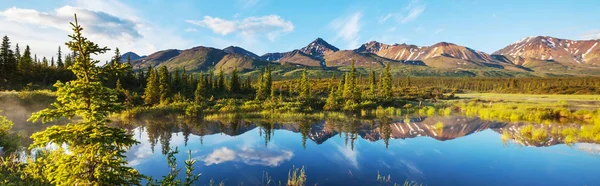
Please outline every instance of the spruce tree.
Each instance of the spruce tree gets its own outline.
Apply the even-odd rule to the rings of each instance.
[[[61,118],[72,118],[76,116],[81,117],[82,121],[60,126],[52,126],[41,132],[32,135],[34,142],[30,148],[45,148],[50,144],[63,144],[68,146],[68,150],[59,145],[56,149],[44,151],[45,155],[37,156],[37,160],[29,166],[43,167],[42,177],[54,185],[140,185],[141,175],[134,169],[128,167],[124,152],[137,142],[125,130],[106,126],[108,115],[122,109],[122,105],[118,100],[118,91],[103,86],[100,79],[102,69],[96,65],[99,61],[91,58],[91,54],[101,54],[106,52],[109,48],[99,46],[81,35],[82,29],[79,25],[75,16],[75,23],[72,23],[74,34],[68,36],[73,39],[65,44],[79,53],[71,69],[77,79],[64,83],[58,82],[54,85],[57,89],[56,94],[57,98],[50,108],[34,113],[29,120],[35,121],[40,119],[44,122],[51,121]]]
[[[272,88],[272,84],[271,69],[270,64],[268,64],[267,67],[267,69],[264,76],[265,76],[265,82],[264,80],[265,86],[265,91],[266,93],[270,93]]]
[[[156,71],[150,67],[149,67],[148,71],[147,84],[144,91],[144,103],[148,105],[153,105],[159,103],[160,99],[160,93],[159,88],[158,77]]]
[[[64,63],[62,59],[62,55],[61,48],[59,45],[57,55],[57,68],[62,69],[64,68]]]
[[[329,111],[337,110],[336,95],[335,87],[332,86],[330,89],[330,92],[327,99],[323,109]]]
[[[21,57],[21,54],[20,49],[18,44],[16,44],[14,55],[15,59],[14,63],[15,62],[16,64]],[[16,65],[15,63],[15,67],[16,69]]]
[[[301,77],[300,82],[300,98],[305,99],[306,99],[310,98],[311,94],[310,89],[310,82],[308,78],[307,72],[308,71],[304,70]]]
[[[262,75],[260,75],[258,79],[257,85],[257,89],[255,97],[255,100],[264,100],[266,97],[266,95],[263,80],[264,82],[264,76]]]
[[[392,88],[392,79],[390,70],[389,63],[387,63],[384,70],[383,76],[381,82],[381,97],[382,95],[385,99],[389,99],[392,98],[392,93],[393,95]]]
[[[204,99],[205,98],[207,89],[206,84],[205,78],[203,74],[201,72],[199,75],[199,79],[197,84],[196,89],[194,93],[194,99],[196,104],[197,104],[201,103]]]
[[[30,47],[27,45],[25,50],[23,54],[19,60],[18,65],[18,71],[24,76],[28,76],[31,72],[34,61],[31,56],[31,54]]]
[[[160,104],[168,104],[170,99],[170,92],[169,81],[170,81],[169,77],[169,73],[166,66],[162,66],[160,69],[159,76],[159,84],[160,100]]]
[[[8,37],[9,36],[4,36],[0,48],[0,81],[2,84],[1,86],[0,84],[0,88],[5,85],[12,79],[14,79],[14,73],[16,70],[16,62],[15,57],[11,49],[10,48],[10,41]]]
[[[231,93],[235,94],[240,93],[241,88],[240,79],[237,68],[237,66],[232,73],[231,76],[231,78],[229,84],[229,88]]]
[[[225,78],[223,69],[221,68],[218,75],[217,88],[219,92],[223,92],[226,89],[225,84]]]
[[[374,96],[376,95],[376,84],[377,82],[376,77],[376,73],[377,72],[373,71],[370,73],[369,82],[370,80],[369,84],[370,82],[369,91],[369,95],[373,97]]]

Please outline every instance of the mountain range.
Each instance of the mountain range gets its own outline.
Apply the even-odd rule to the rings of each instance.
[[[527,37],[509,45],[490,54],[464,46],[446,42],[441,42],[428,46],[419,46],[407,44],[388,44],[372,41],[362,44],[359,48],[352,50],[342,50],[330,44],[321,38],[317,38],[304,47],[286,52],[267,53],[260,56],[240,47],[232,46],[222,49],[200,46],[184,50],[169,49],[156,52],[146,56],[140,56],[136,53],[130,52],[124,54],[121,60],[126,60],[129,55],[133,65],[137,69],[152,66],[167,66],[169,70],[180,69],[184,68],[189,71],[222,70],[229,73],[235,69],[245,72],[252,71],[268,64],[289,67],[289,69],[300,68],[308,68],[318,70],[339,70],[349,66],[353,60],[356,66],[375,69],[384,67],[386,63],[390,63],[393,69],[402,69],[402,72],[420,75],[453,75],[451,74],[474,76],[544,76],[567,75],[600,75],[600,46],[596,46],[600,40],[572,40],[562,39],[546,36]]]

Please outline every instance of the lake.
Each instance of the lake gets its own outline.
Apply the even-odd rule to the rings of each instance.
[[[286,182],[289,170],[295,167],[304,167],[307,175],[307,185],[372,185],[381,184],[377,179],[378,175],[384,176],[392,183],[403,183],[407,180],[428,185],[600,185],[600,145],[588,143],[565,145],[558,139],[551,139],[542,143],[503,141],[502,134],[517,130],[520,124],[484,121],[477,118],[432,116],[428,117],[412,117],[409,121],[403,118],[393,119],[368,119],[344,121],[336,120],[310,120],[294,122],[286,122],[251,120],[207,121],[178,121],[174,119],[151,119],[125,124],[140,143],[126,153],[130,164],[144,174],[157,178],[169,173],[165,153],[171,148],[177,147],[180,153],[176,155],[180,168],[191,151],[191,157],[197,160],[195,173],[203,173],[199,183],[206,184],[212,179],[217,183],[223,182],[227,185],[265,185],[267,174],[275,183]],[[443,122],[443,129],[434,128],[437,122]]]
[[[565,145],[563,139],[552,137],[542,141],[528,140],[519,135],[519,128],[526,124],[485,121],[475,117],[454,116],[400,117],[361,119],[295,119],[284,121],[257,119],[234,119],[210,121],[193,121],[175,118],[151,118],[126,122],[115,122],[114,125],[127,129],[141,143],[132,147],[126,154],[131,165],[143,174],[159,178],[169,172],[165,154],[171,148],[177,148],[180,152],[176,154],[178,166],[182,169],[190,151],[192,158],[196,159],[195,173],[203,173],[198,185],[206,185],[212,180],[217,183],[223,182],[227,185],[264,185],[270,177],[271,183],[286,182],[290,169],[304,167],[307,175],[307,185],[386,185],[393,183],[403,184],[406,180],[426,185],[600,185],[600,145],[591,143],[581,143]],[[26,118],[36,109],[8,108],[3,114],[16,123],[12,130],[23,134],[23,143],[26,147],[31,141],[28,136],[44,129],[49,125],[27,123]],[[566,125],[533,124],[548,130]],[[377,180],[378,175],[386,177],[382,182]],[[181,177],[186,172],[182,170]]]

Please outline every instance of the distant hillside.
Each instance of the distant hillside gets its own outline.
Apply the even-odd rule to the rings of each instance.
[[[332,71],[344,71],[354,61],[356,66],[371,69],[382,69],[386,63],[391,64],[393,69],[398,75],[405,74],[419,76],[547,76],[565,75],[570,76],[592,75],[596,76],[600,75],[600,47],[597,47],[598,40],[576,41],[539,36],[526,38],[510,45],[492,54],[487,53],[464,46],[446,42],[440,42],[430,46],[419,46],[407,44],[386,44],[375,41],[370,41],[353,50],[341,50],[322,39],[318,38],[301,48],[286,52],[267,53],[259,56],[241,47],[231,46],[222,49],[200,46],[184,50],[165,50],[156,52],[148,56],[140,56],[131,52],[126,54],[132,57],[134,68],[145,68],[149,66],[166,66],[171,70],[184,68],[189,71],[203,71],[210,70],[230,72],[237,68],[241,71],[251,71],[259,69],[268,64],[281,65],[294,74],[298,73],[295,69],[310,67],[311,72],[328,74]]]

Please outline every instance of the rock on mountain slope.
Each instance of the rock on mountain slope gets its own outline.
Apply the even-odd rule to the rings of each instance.
[[[317,38],[306,46],[300,49],[303,53],[313,56],[317,58],[321,58],[326,55],[339,51],[340,50],[336,47],[328,43],[321,38]]]
[[[355,50],[356,52],[367,53],[372,53],[382,57],[394,60],[413,61],[428,59],[440,56],[444,56],[477,62],[497,62],[491,55],[462,46],[457,45],[452,43],[442,42],[430,46],[420,47],[415,45],[399,44],[391,45],[380,43],[375,41],[371,41],[362,45],[362,46]]]
[[[527,61],[531,61],[531,59],[546,61],[555,61],[563,65],[578,65],[583,64],[600,66],[600,48],[599,44],[600,40],[570,40],[544,36],[539,36],[535,37],[527,37],[509,45],[508,46],[493,53],[496,55],[502,55],[514,58],[513,64],[523,64]]]
[[[515,65],[507,61],[499,60],[484,52],[478,51],[467,47],[445,42],[441,42],[430,46],[420,46],[404,44],[397,44],[391,45],[380,43],[375,41],[371,41],[354,50],[355,52],[364,53],[370,53],[392,60],[407,62],[421,62],[427,66],[442,69],[475,69],[492,68],[515,71],[526,71],[528,70],[516,65]]]
[[[263,60],[279,62],[283,64],[293,64],[307,66],[325,66],[324,57],[340,50],[338,48],[328,43],[324,40],[320,38],[317,38],[306,46],[298,50],[294,50],[289,52],[279,53],[269,53],[265,54],[260,57]]]

